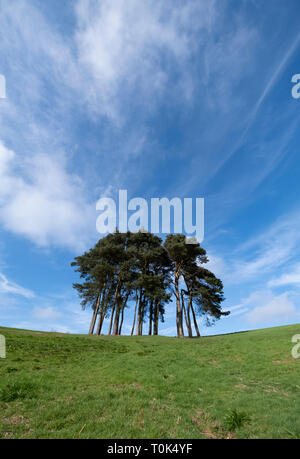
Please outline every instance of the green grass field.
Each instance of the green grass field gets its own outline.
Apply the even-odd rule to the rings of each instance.
[[[164,337],[103,337],[37,332],[0,328],[0,333],[6,337],[7,349],[7,359],[0,359],[0,438],[123,438],[132,439],[153,438],[157,439],[196,438],[300,438],[300,360],[291,357],[292,335],[300,333],[300,324],[283,327],[190,340]]]

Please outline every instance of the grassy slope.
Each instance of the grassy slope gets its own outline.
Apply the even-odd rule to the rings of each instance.
[[[296,360],[291,357],[291,337],[300,332],[300,325],[288,326],[228,335],[189,340],[163,337],[94,337],[34,332],[0,328],[0,334],[5,335],[7,342],[7,359],[0,359],[0,438],[203,438],[245,437],[256,438],[270,437],[279,438],[300,437],[300,359]],[[231,432],[225,422],[226,416],[233,409],[245,412],[251,418],[250,422]]]

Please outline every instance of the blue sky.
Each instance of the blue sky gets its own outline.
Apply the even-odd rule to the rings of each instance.
[[[205,238],[203,242],[210,259],[209,267],[224,281],[226,301],[223,308],[233,311],[230,316],[221,320],[212,328],[201,327],[202,334],[214,334],[300,322],[300,231],[299,176],[300,100],[292,98],[292,76],[300,72],[299,0],[239,0],[167,0],[160,2],[149,0],[82,0],[45,2],[41,0],[0,0],[0,73],[6,78],[6,99],[0,99],[0,322],[2,326],[67,332],[86,333],[91,311],[82,311],[72,285],[78,278],[69,266],[74,257],[93,245],[100,236],[96,231],[96,201],[103,196],[117,198],[118,189],[127,189],[129,197],[142,197],[148,200],[153,197],[205,197]],[[159,332],[168,335],[175,335],[175,308],[171,304]],[[128,312],[124,332],[130,330],[131,316]]]

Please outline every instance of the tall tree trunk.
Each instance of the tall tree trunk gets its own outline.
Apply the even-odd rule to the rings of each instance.
[[[190,313],[191,309],[191,301],[192,301],[191,297],[190,297],[187,310],[188,321],[190,325],[191,333],[193,334],[192,330],[192,326]]]
[[[121,322],[119,328],[118,335],[121,335],[122,328],[124,317],[124,310],[126,306],[129,295],[129,292],[126,296],[125,300],[122,306],[121,318]]]
[[[103,288],[103,291],[101,303],[101,308],[100,308],[98,324],[96,334],[99,336],[101,333],[102,328],[105,315],[106,304],[105,306],[105,304],[106,282]]]
[[[97,331],[97,335],[100,336],[101,334],[101,332],[104,320],[104,313],[105,315],[104,311],[101,311],[99,315],[99,319]]]
[[[138,301],[138,293],[136,290],[136,301],[134,313],[134,318],[131,334],[131,336],[133,336],[135,325],[136,320],[136,316]]]
[[[97,327],[96,334],[97,335],[99,336],[101,332],[102,326],[102,318],[101,311],[98,315],[98,323]]]
[[[115,309],[115,303],[112,308],[111,317],[109,331],[109,333],[107,334],[111,335],[112,330],[113,320]]]
[[[152,334],[152,329],[153,313],[153,299],[151,299],[149,315],[149,326],[148,335],[151,336]]]
[[[89,334],[93,334],[97,317],[98,312],[99,308],[101,294],[101,290],[100,288],[98,295],[94,311],[91,322],[89,330]]]
[[[188,319],[185,306],[184,299],[184,294],[182,290],[181,292],[182,308],[184,312],[185,320],[188,333],[189,337],[191,338],[193,337],[192,332],[191,325]]]
[[[121,315],[121,321],[118,333],[118,335],[121,335],[123,322],[124,318],[124,310],[125,306],[123,304]]]
[[[158,324],[159,310],[160,302],[158,298],[155,299],[154,317],[154,332],[153,330],[154,335],[158,335]]]
[[[191,308],[193,317],[194,325],[197,335],[197,337],[200,337],[201,336],[199,330],[197,322],[196,317],[192,303],[191,304]]]
[[[97,331],[97,332],[98,337],[101,333],[104,320],[106,311],[106,309],[104,306],[103,308],[100,312],[99,315],[99,319]]]
[[[139,335],[143,336],[143,327],[144,319],[145,303],[145,295],[144,295],[141,308],[140,322],[140,326]]]
[[[112,333],[114,336],[118,334],[119,324],[120,306],[119,295],[120,297],[120,289],[121,285],[120,280],[119,280],[116,288],[114,302],[115,316],[113,328],[113,332]]]
[[[143,293],[141,288],[140,291],[139,301],[138,310],[137,324],[136,329],[136,335],[140,335],[141,333],[141,325],[142,309],[142,305]]]
[[[183,325],[182,320],[182,311],[180,301],[179,286],[180,268],[178,267],[175,274],[175,286],[176,306],[176,317],[177,333],[177,337],[181,338],[184,337]]]
[[[117,301],[116,308],[114,324],[113,331],[113,336],[119,335],[118,334],[119,328],[119,324],[120,312],[121,306],[119,302],[120,301]]]

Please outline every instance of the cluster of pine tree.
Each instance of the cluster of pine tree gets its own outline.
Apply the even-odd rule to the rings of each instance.
[[[166,304],[175,299],[177,333],[178,337],[184,337],[184,321],[189,338],[193,336],[193,324],[197,336],[200,336],[197,318],[204,317],[208,326],[217,319],[230,313],[222,311],[221,304],[224,299],[222,282],[211,272],[202,266],[209,261],[205,250],[197,243],[187,245],[185,236],[181,234],[169,234],[163,243],[162,239],[150,232],[122,233],[117,231],[99,240],[93,248],[76,258],[72,265],[80,274],[83,283],[72,284],[79,294],[83,309],[91,305],[93,313],[88,333],[100,335],[105,318],[109,320],[109,335],[121,335],[124,315],[130,304],[134,305],[134,313],[131,334],[143,335],[143,325],[148,321],[148,335],[158,335],[159,321],[164,322]]]

